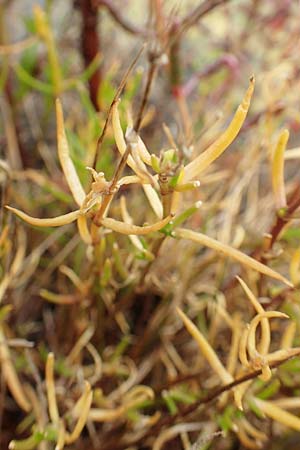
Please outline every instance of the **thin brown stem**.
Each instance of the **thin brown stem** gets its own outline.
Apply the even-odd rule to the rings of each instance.
[[[274,244],[277,240],[283,229],[291,219],[293,213],[297,210],[300,205],[300,185],[297,184],[289,199],[288,204],[289,205],[286,210],[283,216],[277,216],[276,220],[273,226],[270,231],[270,235],[271,237],[268,242],[268,246],[264,251],[268,252],[272,249]],[[263,297],[263,284],[265,278],[261,273],[260,277],[258,289],[259,295]],[[268,263],[266,258],[265,258],[264,253],[260,256],[260,261],[264,264]]]
[[[276,221],[271,230],[270,233],[272,237],[270,241],[270,249],[272,248],[282,230],[291,219],[291,218],[293,214],[300,206],[300,184],[297,184],[295,188],[290,197],[288,204],[289,205],[283,217],[278,216]]]
[[[92,2],[95,6],[96,7],[101,7],[101,6],[105,7],[110,15],[114,20],[117,23],[121,26],[124,30],[133,35],[138,35],[146,37],[148,35],[148,31],[147,30],[137,26],[134,24],[130,22],[124,17],[120,14],[120,8],[116,6],[109,0],[92,0]]]
[[[238,61],[236,57],[232,54],[224,54],[219,58],[215,61],[207,66],[202,70],[192,75],[191,77],[181,88],[184,96],[189,96],[192,92],[197,86],[200,80],[213,74],[224,67],[228,69],[229,73],[235,76],[238,68]]]
[[[173,40],[178,39],[191,27],[198,23],[201,18],[214,9],[219,6],[228,2],[230,0],[205,0],[193,10],[186,15],[180,22],[177,32],[172,39]]]
[[[143,45],[135,57],[123,76],[110,106],[109,109],[105,122],[102,132],[97,142],[97,145],[93,163],[93,168],[96,168],[96,166],[101,146],[103,142],[106,132],[108,125],[112,112],[113,107],[118,100],[124,88],[128,78],[130,74],[135,66],[143,51],[145,47],[145,45]]]
[[[161,51],[154,51],[149,53],[148,57],[149,59],[149,64],[150,64],[148,72],[146,84],[143,97],[140,106],[134,126],[135,133],[138,133],[141,125],[145,109],[148,102],[151,88],[157,71],[158,65],[158,61],[161,56]],[[127,148],[126,151],[127,153]],[[126,158],[127,159],[128,155]]]
[[[157,69],[157,60],[160,55],[156,54],[158,53],[153,53],[149,52],[149,61],[150,65],[147,77],[146,85],[140,106],[134,126],[134,129],[136,133],[138,133],[141,125],[145,108],[148,102],[151,88]]]

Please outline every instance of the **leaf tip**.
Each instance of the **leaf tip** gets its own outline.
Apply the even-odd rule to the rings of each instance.
[[[249,80],[251,84],[253,84],[254,86],[255,82],[255,78],[254,74],[252,74]]]

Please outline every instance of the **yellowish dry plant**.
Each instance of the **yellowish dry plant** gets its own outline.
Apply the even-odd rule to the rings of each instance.
[[[37,283],[37,290],[29,291],[33,299],[38,295],[60,311],[65,320],[70,310],[75,324],[71,340],[65,335],[67,353],[63,360],[42,348],[35,351],[36,361],[44,351],[45,382],[41,383],[39,373],[44,364],[25,361],[38,383],[37,389],[22,384],[22,374],[18,372],[9,343],[10,330],[0,318],[0,359],[3,378],[15,402],[26,413],[27,431],[33,423],[31,436],[24,440],[10,442],[9,449],[28,450],[51,441],[57,450],[78,444],[85,426],[96,448],[139,448],[143,439],[156,450],[178,436],[185,449],[193,448],[189,434],[204,430],[201,406],[218,398],[217,418],[231,423],[228,427],[246,448],[259,448],[269,440],[265,428],[258,429],[248,412],[255,410],[291,429],[300,430],[299,419],[286,410],[299,407],[299,398],[271,398],[260,394],[261,387],[268,389],[275,375],[273,368],[300,354],[300,347],[293,347],[298,324],[290,320],[298,306],[293,286],[299,284],[299,251],[294,252],[290,262],[290,280],[276,270],[276,249],[271,248],[274,235],[270,234],[266,244],[249,246],[248,255],[240,250],[248,238],[247,225],[234,226],[236,216],[245,203],[246,214],[255,216],[260,206],[258,200],[258,176],[249,163],[263,160],[256,143],[250,143],[242,170],[241,182],[236,182],[240,175],[229,167],[215,171],[215,162],[235,140],[246,122],[256,82],[253,77],[231,121],[220,131],[221,114],[207,114],[199,142],[200,154],[188,146],[191,135],[191,116],[187,99],[182,96],[178,101],[183,127],[181,144],[172,134],[171,127],[163,126],[169,146],[156,153],[157,141],[149,151],[140,134],[140,125],[153,116],[151,112],[143,116],[143,103],[135,124],[124,95],[124,107],[118,98],[127,77],[111,104],[97,150],[93,146],[97,137],[88,139],[84,166],[71,157],[69,131],[65,126],[63,110],[60,99],[56,99],[57,153],[61,169],[72,197],[63,192],[69,211],[73,200],[77,209],[49,218],[32,217],[23,211],[30,207],[30,202],[17,194],[11,197],[23,210],[7,205],[8,210],[30,225],[38,227],[59,227],[76,222],[78,228],[71,239],[66,235],[58,253],[45,272],[50,280],[54,268],[59,269],[54,288]],[[285,150],[290,133],[284,128],[271,156],[272,188],[278,220],[288,220],[290,186],[286,187],[284,177],[284,160],[299,157],[299,149]],[[53,32],[44,11],[38,5],[33,12],[37,35],[46,47],[52,82],[51,95],[60,96],[75,83],[79,88],[80,80],[63,79]],[[24,229],[17,225],[17,251],[0,283],[0,301],[17,285],[17,278],[35,269],[25,260],[26,244]],[[30,180],[41,188],[47,186],[54,190],[56,182],[35,170],[10,172],[13,182]],[[107,132],[110,152],[114,142],[120,158],[108,175],[103,139]],[[225,280],[226,258],[238,263],[247,283],[241,277]],[[194,356],[192,345],[181,345],[181,323],[174,314],[175,311],[200,349]],[[263,117],[267,122],[265,141],[268,145],[275,121],[271,109]],[[0,54],[12,54],[32,43],[25,40],[16,46],[0,46]],[[220,185],[202,200],[198,199],[198,189],[216,183]],[[289,294],[293,300],[285,312],[276,310],[276,303]],[[65,261],[76,245],[80,246],[76,267]],[[223,358],[215,346],[224,339],[219,333],[230,338]],[[219,235],[210,236],[209,221],[221,223]],[[207,426],[213,436],[218,433],[219,422],[210,420]],[[272,293],[273,304],[265,310],[262,296]],[[54,326],[46,312],[44,317],[51,340]],[[138,215],[139,219],[155,217],[155,223],[134,224]],[[0,250],[9,233],[8,226],[0,233]],[[152,55],[149,61],[154,73],[155,65],[162,55]],[[213,270],[215,286],[201,274]],[[287,325],[279,339],[273,332],[287,321]],[[206,361],[213,375],[202,381]],[[97,443],[97,426],[103,427],[103,439]],[[123,110],[127,110],[127,128],[123,130]],[[196,421],[185,421],[190,411],[195,413]],[[253,190],[244,195],[247,182],[253,183]],[[280,282],[271,287],[265,276]],[[131,336],[132,324],[137,325],[137,336]],[[269,212],[272,195],[268,193],[266,207]],[[214,388],[221,384],[222,390],[214,396]],[[86,131],[83,126],[77,128],[83,138]],[[156,337],[158,344],[154,351],[151,343]],[[103,119],[101,111],[96,118],[97,124]],[[202,386],[212,398],[203,396]],[[82,253],[86,258],[81,271]],[[270,96],[264,85],[263,94]],[[220,287],[227,282],[230,288]],[[160,373],[164,381],[159,385]],[[194,358],[193,370],[189,365]]]
[[[8,206],[6,207],[31,225],[47,227],[52,226],[60,226],[77,220],[79,231],[85,243],[89,244],[98,241],[98,234],[95,226],[101,225],[118,233],[130,235],[145,235],[162,229],[171,222],[172,216],[178,211],[172,210],[171,214],[166,211],[171,211],[171,204],[178,206],[178,194],[183,191],[199,187],[198,182],[191,185],[185,184],[198,175],[218,158],[231,143],[238,133],[246,117],[249,107],[254,88],[254,77],[252,77],[244,98],[229,126],[219,139],[192,162],[181,168],[178,179],[173,188],[169,186],[169,175],[164,175],[166,181],[162,183],[162,174],[154,175],[149,172],[147,165],[160,172],[161,162],[150,154],[140,137],[130,127],[126,132],[126,139],[124,138],[117,109],[117,102],[113,107],[112,120],[115,140],[121,155],[125,155],[126,150],[130,145],[130,154],[126,162],[134,171],[136,176],[129,179],[107,181],[103,172],[98,173],[92,170],[94,181],[88,194],[84,191],[70,156],[68,144],[65,131],[63,115],[60,100],[56,101],[57,133],[58,153],[60,162],[71,192],[80,209],[61,216],[49,219],[42,219],[31,217],[18,209]],[[141,227],[128,222],[106,217],[112,198],[122,184],[122,182],[137,183],[142,185],[151,206],[158,217],[162,217],[163,210],[167,216],[152,225]],[[252,269],[279,280],[291,286],[290,282],[284,277],[268,267],[233,248],[200,233],[178,227],[172,236],[190,240],[209,247],[244,264]],[[86,223],[90,216],[93,222],[90,232]],[[160,192],[162,199],[160,200],[157,192],[158,184],[160,185]],[[174,149],[168,155],[166,161],[173,157]],[[162,206],[166,198],[169,198],[168,206]],[[106,198],[110,198],[109,203]],[[93,210],[98,207],[97,211]]]

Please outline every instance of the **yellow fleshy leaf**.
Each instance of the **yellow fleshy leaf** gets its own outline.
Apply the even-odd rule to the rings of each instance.
[[[44,227],[56,227],[71,223],[77,219],[81,214],[82,216],[82,211],[78,210],[59,216],[52,218],[44,218],[46,219],[36,218],[28,215],[22,211],[7,205],[5,207],[11,211],[23,220],[31,225],[35,226]]]
[[[161,229],[171,221],[172,217],[171,214],[165,218],[151,225],[143,226],[138,226],[130,224],[125,223],[111,218],[102,218],[101,222],[103,226],[119,233],[129,235],[144,235],[148,234],[152,232],[158,231]]]
[[[161,219],[163,218],[163,207],[160,199],[157,193],[153,187],[149,184],[143,184],[143,188],[146,196],[153,210],[158,218]]]
[[[267,318],[263,318],[261,321],[261,341],[259,345],[259,351],[262,355],[266,355],[269,350],[271,340],[270,327],[269,322]],[[247,285],[241,278],[237,276],[237,278],[248,298],[251,302],[253,306],[258,314],[262,314],[266,311],[264,309]]]
[[[223,153],[236,137],[240,130],[246,118],[250,104],[251,99],[254,89],[255,82],[254,77],[250,77],[250,84],[246,92],[242,102],[239,106],[231,122],[228,127],[218,139],[213,143],[201,154],[197,157],[185,167],[185,181],[191,180],[197,176],[202,172],[216,159]]]
[[[265,415],[278,422],[288,427],[297,431],[300,431],[300,418],[286,411],[272,402],[256,398],[252,400],[257,406]]]
[[[117,102],[113,105],[112,112],[112,123],[115,141],[119,152],[122,156],[125,152],[127,147],[124,136],[120,121],[120,119],[118,109],[118,102]],[[140,174],[139,168],[137,166],[131,155],[129,155],[127,159],[127,163],[132,169],[135,173]]]
[[[297,286],[299,285],[300,281],[300,248],[299,248],[295,250],[291,258],[290,262],[290,266],[289,270],[291,279],[294,285]]]
[[[80,435],[87,421],[91,406],[93,397],[93,393],[89,382],[85,381],[85,385],[83,394],[79,400],[81,404],[81,410],[80,415],[76,424],[72,432],[67,434],[64,441],[68,444],[72,443],[76,441]]]
[[[70,156],[69,147],[65,131],[63,113],[61,103],[58,98],[56,101],[56,108],[57,130],[57,136],[58,154],[60,162],[69,187],[76,202],[80,206],[82,206],[86,196],[85,192],[82,186]]]
[[[254,359],[259,354],[256,349],[256,330],[258,325],[264,318],[268,319],[273,318],[284,318],[286,319],[290,317],[281,312],[277,311],[264,311],[264,312],[257,314],[252,320],[250,324],[248,335],[247,346],[248,352],[251,358]]]
[[[195,232],[191,230],[181,228],[177,228],[174,236],[180,237],[184,239],[188,239],[200,244],[208,247],[224,255],[232,258],[238,261],[244,265],[257,271],[280,281],[291,287],[293,287],[292,283],[282,275],[256,260],[232,247],[231,247],[201,233]]]
[[[54,377],[54,353],[49,353],[47,358],[45,375],[46,387],[48,402],[49,415],[51,419],[52,423],[57,424],[59,421],[59,415],[57,403],[56,398],[55,384]]]
[[[91,245],[92,243],[92,238],[90,232],[88,228],[87,221],[87,217],[84,215],[80,215],[77,220],[77,225],[79,233],[82,239],[87,245]]]
[[[289,137],[289,131],[285,128],[280,134],[277,144],[273,152],[272,159],[272,184],[275,201],[277,209],[285,208],[287,205],[285,190],[284,179],[284,153]]]
[[[176,310],[183,322],[188,331],[196,341],[201,351],[213,369],[218,375],[221,379],[224,384],[231,383],[233,380],[233,378],[223,365],[215,352],[208,342],[197,327],[194,324],[178,307]]]
[[[2,329],[0,326],[0,360],[2,373],[5,381],[13,397],[18,405],[23,411],[28,412],[31,410],[31,405],[24,392],[23,387],[20,381],[13,363],[11,359],[9,348],[6,342],[6,338]]]

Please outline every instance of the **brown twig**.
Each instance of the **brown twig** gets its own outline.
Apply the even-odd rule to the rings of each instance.
[[[268,252],[273,248],[274,244],[281,233],[283,229],[291,219],[293,214],[298,208],[300,205],[300,185],[297,184],[288,201],[288,206],[282,217],[278,215],[275,222],[270,231],[271,238],[269,239],[267,249],[266,247],[264,252],[260,255],[260,260],[263,264],[267,264],[267,260],[263,253]],[[264,276],[261,274],[259,279],[258,290],[260,296],[263,296],[263,286]],[[281,299],[282,302],[282,296]]]
[[[230,0],[206,0],[203,2],[193,10],[186,15],[180,22],[177,33],[174,35],[173,40],[178,39],[191,27],[196,24],[197,24],[200,19],[215,8],[223,4],[228,2]]]
[[[180,55],[181,39],[184,33],[192,26],[196,24],[199,20],[216,7],[230,0],[206,0],[189,13],[183,18],[181,20],[175,17],[174,16],[171,23],[168,27],[168,37],[167,41],[163,46],[165,52],[168,52],[169,56],[169,75],[172,94],[176,97],[184,95],[181,84],[182,72],[180,60]]]
[[[145,108],[148,102],[151,88],[157,70],[157,66],[158,58],[160,57],[160,53],[156,52],[149,52],[148,58],[150,64],[147,76],[147,79],[145,89],[137,116],[134,126],[134,129],[136,133],[138,133],[140,128]]]
[[[93,168],[96,168],[97,160],[98,160],[99,152],[105,136],[107,128],[111,115],[113,107],[118,100],[123,90],[129,75],[132,71],[141,55],[145,47],[146,46],[142,46],[123,76],[113,99],[109,108],[103,129],[101,134],[98,140],[93,163]]]
[[[113,4],[110,0],[92,0],[92,4],[93,3],[95,7],[100,7],[102,6],[106,8],[110,15],[123,29],[129,33],[134,35],[138,35],[146,37],[148,36],[148,31],[142,28],[138,27],[134,24],[130,22],[120,14],[120,8],[119,8]]]
[[[270,241],[270,244],[269,249],[271,249],[278,237],[282,230],[291,219],[293,214],[300,206],[300,184],[297,184],[289,199],[288,203],[288,207],[283,217],[278,216],[276,221],[271,230],[270,233],[272,237]]]
[[[257,377],[262,374],[262,368],[245,374],[237,378],[230,383],[216,388],[212,390],[205,396],[193,404],[185,407],[181,410],[173,417],[171,417],[172,420],[170,421],[170,417],[165,418],[164,425],[173,422],[174,417],[178,418],[187,416],[198,409],[202,405],[209,403],[219,397],[223,393],[229,391],[235,387],[245,382],[253,379]],[[270,363],[270,368],[275,368],[281,365],[287,361],[295,357],[295,355],[290,356],[280,361],[277,361]],[[296,356],[300,355],[300,350],[299,352]]]

